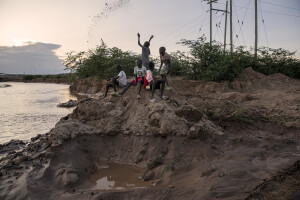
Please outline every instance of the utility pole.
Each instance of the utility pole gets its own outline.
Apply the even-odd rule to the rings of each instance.
[[[255,0],[255,54],[254,56],[256,61],[257,59],[257,51],[258,37],[258,25],[257,21],[258,17],[257,10],[257,0]]]
[[[226,5],[225,18],[225,23],[224,38],[224,54],[225,56],[226,48],[226,39],[227,25],[227,19],[228,5],[228,1],[226,1]]]
[[[232,0],[230,0],[230,47],[231,55],[233,52],[233,41],[232,26]]]
[[[212,1],[208,2],[210,3],[210,46],[212,46]]]
[[[214,10],[212,6],[212,3],[215,3],[219,0],[204,0],[209,2],[206,3],[209,4],[210,4],[210,46],[212,46],[212,10]]]
[[[220,12],[224,12],[226,13],[225,22],[225,31],[224,35],[225,33],[224,38],[224,53],[225,55],[226,41],[226,33],[227,27],[226,29],[227,25],[227,16],[228,10],[227,12],[228,8],[228,1],[226,1],[226,10],[217,9],[213,9],[211,5],[212,5],[212,2],[217,2],[215,1],[211,1],[209,2],[211,7],[210,11],[212,14],[212,10],[215,11]],[[212,42],[212,18],[211,16],[210,25],[211,25],[210,30],[210,46]]]

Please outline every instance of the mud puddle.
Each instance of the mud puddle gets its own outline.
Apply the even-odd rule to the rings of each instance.
[[[142,180],[139,178],[142,174],[144,171],[144,169],[135,166],[110,162],[101,162],[100,165],[99,170],[95,173],[89,178],[89,182],[93,184],[94,185],[93,189],[96,190],[121,190],[133,188],[147,187],[151,186],[151,182],[146,182]]]

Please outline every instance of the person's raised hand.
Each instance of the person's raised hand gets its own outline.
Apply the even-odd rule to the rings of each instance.
[[[153,37],[155,36],[151,35],[150,39],[155,38]]]
[[[137,36],[140,37],[140,35],[141,34],[137,33]]]

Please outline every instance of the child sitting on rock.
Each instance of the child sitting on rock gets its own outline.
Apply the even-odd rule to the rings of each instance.
[[[147,69],[146,67],[142,65],[142,61],[140,58],[137,62],[137,66],[134,68],[135,80],[134,80],[127,84],[127,86],[121,91],[123,92],[117,93],[119,94],[114,96],[122,95],[133,85],[138,85],[137,98],[138,99],[140,99],[141,98],[140,93],[142,86],[142,85],[144,82],[144,77],[146,73]]]
[[[119,64],[116,68],[117,73],[118,71],[118,76],[111,79],[108,79],[108,81],[112,81],[106,84],[106,88],[104,98],[107,97],[107,94],[110,87],[113,87],[114,89],[114,93],[113,91],[112,95],[116,95],[117,93],[116,94],[117,90],[117,87],[125,87],[127,84],[127,80],[125,72],[123,71],[121,66]]]
[[[160,89],[161,94],[160,95],[161,99],[167,99],[167,96],[164,95],[165,81],[165,79],[160,79],[154,78],[153,74],[154,68],[154,64],[153,62],[149,62],[149,68],[146,73],[144,80],[144,88],[150,87],[151,93],[151,97],[150,101],[154,103],[156,101],[154,97],[154,94],[156,89]]]
[[[137,36],[138,34],[138,44],[142,49],[142,64],[148,69],[149,62],[150,48],[149,49],[151,39],[155,36],[151,35],[150,39],[143,44],[145,45],[141,45],[140,40],[140,35],[138,32]]]

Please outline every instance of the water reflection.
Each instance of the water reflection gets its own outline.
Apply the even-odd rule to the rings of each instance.
[[[138,178],[142,174],[144,170],[141,168],[135,166],[115,163],[111,162],[101,162],[101,165],[98,171],[90,177],[89,181],[95,185],[93,189],[102,190],[120,190],[128,188],[133,188],[140,187],[151,186],[151,182],[145,182]]]
[[[77,99],[70,94],[68,85],[59,84],[37,83],[28,83],[6,82],[3,84],[8,84],[12,87],[0,88],[0,143],[4,143],[9,141],[12,139],[18,139],[27,140],[36,135],[47,133],[50,129],[54,127],[61,117],[65,116],[72,111],[72,109],[58,108],[57,105],[60,102],[65,102],[71,99]]]

